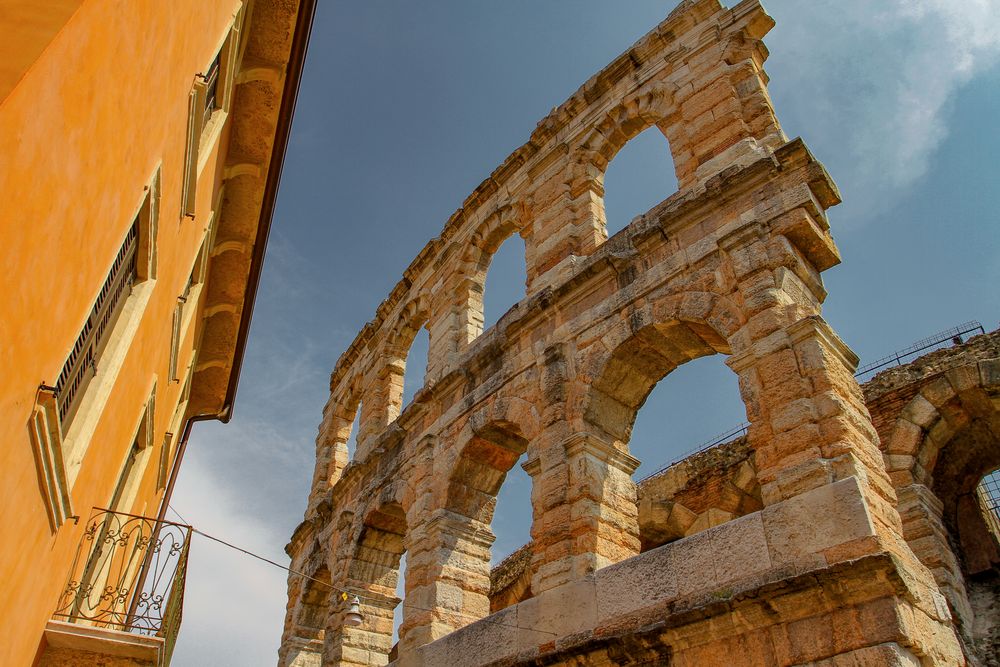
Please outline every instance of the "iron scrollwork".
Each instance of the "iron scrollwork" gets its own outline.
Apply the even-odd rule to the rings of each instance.
[[[191,532],[190,526],[102,509],[95,509],[81,540],[68,583],[61,596],[54,616],[64,620],[129,632],[164,637],[171,646],[179,626]]]

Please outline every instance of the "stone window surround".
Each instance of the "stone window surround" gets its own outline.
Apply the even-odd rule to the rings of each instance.
[[[198,181],[212,152],[212,148],[218,140],[229,114],[232,102],[236,75],[243,47],[240,38],[240,31],[247,13],[246,3],[240,2],[234,11],[232,20],[226,28],[218,46],[202,72],[196,75],[189,96],[187,143],[184,161],[181,214],[186,217],[194,217]],[[220,61],[219,70],[216,86],[216,108],[207,122],[203,122],[207,93],[207,73],[217,57]]]
[[[154,448],[155,420],[155,403],[157,384],[157,378],[154,374],[152,381],[152,385],[135,427],[133,441],[140,451],[128,474],[122,494],[117,507],[109,507],[109,509],[131,513],[134,504],[152,452]],[[131,445],[125,457],[131,454]],[[125,464],[124,459],[121,466],[124,471]]]
[[[184,418],[186,414],[190,396],[194,362],[194,360],[185,371],[181,394],[162,441],[157,482],[157,489],[165,489],[173,461],[179,434],[182,430]]]
[[[217,204],[208,223],[203,231],[201,239],[189,273],[189,281],[185,287],[184,293],[178,296],[173,314],[169,374],[168,380],[173,383],[180,383],[181,379],[178,372],[181,342],[185,339],[191,327],[204,286],[207,279],[210,251],[214,243],[218,205]]]
[[[148,180],[141,199],[129,218],[130,222],[139,219],[139,233],[137,277],[109,336],[101,357],[99,368],[87,387],[71,422],[64,426],[59,420],[54,393],[44,381],[37,394],[28,428],[36,456],[39,477],[43,480],[44,499],[52,531],[56,530],[74,514],[71,493],[84,459],[142,319],[156,283],[157,259],[157,232],[159,213],[161,166],[159,162]]]

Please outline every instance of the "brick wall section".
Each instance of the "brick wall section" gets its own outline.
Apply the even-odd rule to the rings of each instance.
[[[987,359],[1000,358],[1000,331],[994,331],[984,335],[975,336],[962,345],[941,349],[922,356],[909,363],[880,372],[862,386],[872,421],[882,441],[887,442],[900,412],[919,392],[922,387],[950,369]]]

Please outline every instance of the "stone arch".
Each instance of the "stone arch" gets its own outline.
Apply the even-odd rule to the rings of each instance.
[[[300,526],[292,540],[304,548],[291,563],[294,576],[289,578],[288,587],[289,602],[286,612],[285,625],[278,663],[280,667],[314,667],[320,664],[329,616],[334,595],[330,571],[327,566],[325,551],[311,524],[307,522]]]
[[[323,482],[332,487],[337,481],[350,460],[348,443],[352,434],[353,425],[359,409],[362,405],[362,377],[358,372],[350,380],[343,391],[329,402],[322,426],[319,438],[320,449],[324,450],[326,459],[318,452],[322,467],[318,466],[317,474],[323,474]],[[359,433],[354,434],[356,443],[362,442],[363,419],[358,426]]]
[[[629,141],[648,128],[656,126],[671,147],[671,154],[665,157],[672,159],[677,172],[678,158],[674,153],[670,127],[668,119],[673,109],[673,97],[662,84],[648,86],[623,100],[607,111],[601,120],[593,125],[585,137],[569,156],[569,169],[566,179],[570,210],[575,212],[576,218],[573,222],[574,236],[579,244],[573,254],[585,255],[597,248],[608,238],[604,199],[604,175],[612,159]]]
[[[532,530],[534,554],[532,589],[539,592],[641,553],[636,484],[632,476],[640,462],[628,454],[628,442],[636,414],[654,385],[680,364],[703,355],[732,352],[728,339],[739,327],[742,317],[727,299],[703,291],[653,296],[625,312],[620,320],[586,348],[576,361],[576,381],[570,382],[566,422],[551,425],[542,439],[547,443],[538,459],[530,459],[526,467],[543,490],[538,493],[540,506],[536,506],[534,526],[549,526],[549,530]],[[572,552],[556,568],[547,563],[547,555],[561,543]],[[555,479],[563,488],[559,507],[541,497],[549,495]],[[557,519],[568,511],[571,521]]]
[[[898,496],[898,509],[902,519],[904,536],[921,562],[930,569],[953,609],[968,651],[975,642],[974,627],[983,611],[977,608],[972,591],[976,580],[1000,568],[1000,543],[988,526],[978,502],[977,487],[983,477],[1000,467],[1000,359],[991,359],[950,369],[924,384],[899,413],[887,442],[883,444],[885,463]]]
[[[450,473],[444,508],[450,512],[466,517],[479,529],[489,531],[497,494],[507,474],[522,455],[528,450],[531,427],[526,430],[516,421],[479,414],[471,419],[464,432],[465,436],[456,461]],[[507,399],[519,406],[522,415],[530,415],[530,407],[525,409],[523,400]],[[489,556],[487,551],[486,562],[488,566]]]
[[[332,586],[330,573],[325,565],[321,565],[304,583],[295,620],[297,635],[313,644],[321,645],[325,634],[325,629],[330,607]]]
[[[706,292],[693,292],[656,299],[644,309],[635,311],[615,329],[605,336],[585,364],[590,382],[583,399],[581,428],[598,427],[609,440],[625,451],[637,413],[656,384],[678,366],[697,358],[718,353],[729,355],[732,351],[729,341],[735,334],[742,320],[741,314],[728,300]]]
[[[935,474],[938,469],[940,455],[958,434],[980,419],[991,424],[1000,414],[993,401],[1000,392],[1000,360],[987,360],[949,370],[924,386],[910,399],[897,418],[888,444],[884,445],[887,468],[891,474],[896,473],[894,479],[931,486],[935,484]],[[1000,466],[1000,450],[977,445],[970,453],[963,452],[963,459],[968,457],[981,459],[961,466]]]
[[[489,614],[490,568],[490,549],[494,539],[490,525],[496,494],[505,476],[539,430],[538,415],[533,404],[516,396],[496,396],[460,421],[450,433],[427,438],[413,456],[423,460],[417,464],[411,538],[407,554],[406,604],[400,634],[400,651],[408,650],[449,633]],[[439,451],[433,447],[434,442],[444,445]]]
[[[596,123],[579,147],[574,160],[575,175],[583,178],[602,176],[613,158],[629,141],[645,130],[655,125],[659,127],[669,144],[671,139],[669,129],[665,126],[673,110],[673,95],[662,85],[656,85],[643,90],[621,101],[606,113],[600,122]]]
[[[401,308],[395,322],[388,332],[378,355],[379,361],[371,371],[372,375],[362,399],[363,406],[362,421],[365,425],[365,433],[387,426],[397,419],[403,407],[404,380],[410,348],[421,327],[431,328],[432,307],[430,297],[421,292]],[[357,458],[361,459],[368,454],[368,437],[363,445],[359,442]],[[416,372],[412,362],[410,372]]]
[[[356,594],[361,600],[363,621],[359,627],[344,625],[345,604],[340,604],[331,617],[332,632],[325,646],[324,664],[387,664],[392,647],[394,611],[401,600],[395,596],[400,572],[400,559],[404,553],[408,530],[405,511],[399,500],[403,494],[401,488],[389,487],[383,491],[361,516],[347,566],[343,588],[350,594]]]
[[[494,255],[503,243],[516,234],[522,234],[527,216],[523,204],[504,205],[490,215],[476,227],[469,242],[463,248],[460,277],[457,281],[455,302],[458,306],[458,349],[464,349],[484,331],[484,296],[487,273]]]

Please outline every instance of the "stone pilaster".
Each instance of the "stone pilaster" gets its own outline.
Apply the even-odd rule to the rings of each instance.
[[[639,553],[640,547],[635,484],[631,477],[640,462],[594,434],[576,432],[563,442],[561,460],[531,459],[524,467],[532,475],[536,491],[533,496],[536,507],[533,535],[536,540],[536,572],[532,581],[532,591],[536,594],[585,577],[601,568]]]
[[[335,610],[330,619],[330,624],[327,630],[322,665],[333,667],[377,666],[388,664],[392,645],[394,608],[401,601],[395,596],[361,588],[361,582],[347,582],[349,591],[358,595],[361,601],[362,622],[360,626],[348,626],[343,621],[350,602],[338,597],[334,604]]]
[[[406,592],[400,643],[401,652],[415,649],[489,614],[490,562],[490,548],[495,538],[487,525],[441,508],[425,523],[415,528],[410,535],[407,565]]]

